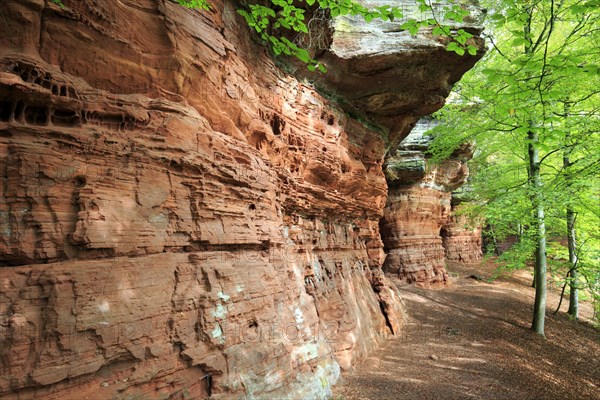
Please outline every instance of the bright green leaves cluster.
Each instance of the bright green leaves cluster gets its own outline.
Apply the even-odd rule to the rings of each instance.
[[[244,17],[249,27],[256,31],[259,35],[269,46],[275,55],[282,55],[292,56],[307,64],[307,68],[311,71],[327,72],[325,66],[311,57],[307,49],[302,48],[284,36],[274,32],[279,32],[283,29],[293,32],[309,34],[306,17],[306,10],[316,5],[323,10],[328,10],[331,17],[335,17],[343,15],[362,16],[368,23],[375,18],[392,21],[403,16],[399,8],[386,5],[370,10],[352,0],[305,0],[301,2],[295,2],[291,0],[270,0],[271,5],[249,4],[246,9],[241,9],[237,12]],[[306,8],[296,5],[302,5]]]
[[[244,10],[240,10],[237,12],[246,18],[248,25],[259,33],[265,31],[270,24],[270,18],[276,16],[275,11],[271,8],[260,5],[254,4],[249,5],[250,13]]]
[[[581,282],[597,300],[597,312],[600,318],[600,211],[598,200],[600,189],[600,59],[600,0],[527,0],[488,0],[489,8],[492,12],[486,25],[491,32],[491,51],[473,70],[467,73],[456,87],[459,102],[447,106],[438,113],[444,123],[435,130],[436,139],[430,148],[438,158],[446,157],[463,141],[476,141],[478,150],[471,164],[473,193],[478,203],[469,210],[485,217],[491,234],[500,242],[504,237],[519,235],[519,243],[503,256],[506,265],[524,267],[532,258],[537,233],[533,228],[537,222],[532,213],[533,199],[540,200],[546,212],[545,222],[551,250],[550,255],[564,253],[563,242],[551,238],[565,238],[567,207],[577,213],[577,232],[580,272],[587,280]],[[531,185],[528,161],[528,148],[532,144],[540,153],[541,186]],[[548,268],[564,281],[564,258],[548,258]],[[570,158],[572,165],[564,166],[565,154]],[[539,140],[531,140],[530,132],[536,135]]]
[[[402,11],[397,7],[393,7],[389,5],[385,5],[379,6],[373,9],[369,9],[352,0],[304,0],[310,6],[317,4],[322,9],[330,10],[330,16],[333,18],[344,15],[361,16],[368,22],[378,18],[385,21],[392,21],[403,17]]]
[[[366,22],[371,22],[373,19],[378,18],[385,20],[393,21],[396,19],[401,19],[403,16],[402,12],[397,8],[393,7],[387,6],[381,6],[374,10],[367,10],[358,14],[362,15]]]
[[[304,22],[305,18],[305,10],[294,6],[286,0],[272,0],[273,5],[281,7],[281,11],[273,27],[276,29],[282,27],[289,30],[293,30],[297,32],[308,33],[308,28]]]
[[[440,21],[453,21],[457,23],[462,23],[469,12],[459,4],[451,4],[442,11],[441,18],[437,17],[432,2],[427,3],[427,0],[415,0],[419,5],[419,11],[425,13],[432,13],[432,17],[423,20],[409,19],[401,25],[402,29],[407,30],[413,37],[417,34],[421,28],[432,27],[432,35],[439,37],[446,37],[451,39],[445,50],[450,51],[462,56],[466,53],[476,56],[478,48],[475,46],[466,42],[474,36],[463,29],[456,30]]]
[[[453,4],[450,9],[445,12],[444,17],[445,20],[450,20],[458,22],[463,22],[465,17],[469,15],[469,12],[459,5]]]
[[[281,28],[291,32],[309,34],[306,16],[306,10],[316,6],[323,10],[327,10],[331,18],[345,15],[360,16],[367,22],[377,19],[385,21],[393,21],[404,17],[401,8],[385,5],[369,9],[353,0],[305,0],[301,1],[285,0],[270,0],[270,5],[256,4],[249,4],[245,9],[241,9],[237,12],[244,17],[249,27],[255,30],[276,55],[282,54],[295,57],[308,64],[308,70],[326,72],[325,66],[310,56],[309,52],[286,38],[281,33]],[[416,35],[421,27],[433,26],[433,36],[447,36],[452,39],[449,44],[447,49],[461,55],[467,52],[472,55],[476,55],[477,47],[466,43],[473,36],[461,28],[455,32],[448,26],[442,24],[434,17],[421,21],[410,19],[402,24],[401,28],[409,31],[411,35]],[[459,5],[453,4],[444,11],[443,19],[461,22],[469,13]],[[420,5],[420,11],[432,11],[431,5],[424,0],[416,0]]]
[[[283,29],[294,32],[301,33],[308,33],[308,27],[305,22],[305,9],[297,7],[293,4],[293,0],[271,0],[271,6],[268,7],[260,4],[250,4],[247,9],[241,9],[237,12],[244,17],[249,27],[258,33],[259,35],[271,49],[275,55],[283,55],[295,57],[308,65],[309,70],[314,71],[318,69],[319,71],[326,72],[325,66],[312,58],[307,49],[302,48],[295,43],[284,36],[278,36],[271,34],[271,31]]]
[[[477,47],[473,45],[467,43],[468,39],[472,38],[474,36],[463,29],[459,29],[453,38],[455,40],[448,44],[447,49],[449,51],[453,51],[457,54],[461,56],[465,54],[465,51],[474,57],[477,53]],[[434,30],[434,35],[436,30],[437,26]]]
[[[477,47],[467,44],[468,39],[472,38],[474,36],[463,29],[459,29],[454,37],[455,42],[451,42],[448,46],[447,50],[452,51],[451,45],[455,43],[457,48],[453,50],[458,54],[462,56],[465,50],[466,49],[469,54],[474,56],[477,52]]]
[[[474,37],[473,35],[463,29],[458,29],[455,33],[449,26],[441,24],[435,17],[426,21],[427,25],[433,26],[432,34],[435,36],[445,36],[452,39],[447,46],[447,51],[452,51],[461,56],[463,56],[466,52],[474,57],[477,53],[477,47],[471,44],[468,44],[468,40]],[[443,15],[443,20],[450,21],[454,21],[461,24],[469,14],[469,12],[459,4],[453,4],[448,8],[446,9]],[[430,6],[423,0],[418,0],[421,2],[420,9],[422,11],[426,11]]]
[[[179,4],[187,8],[194,9],[209,10],[211,9],[210,4],[206,1],[208,0],[174,0]]]

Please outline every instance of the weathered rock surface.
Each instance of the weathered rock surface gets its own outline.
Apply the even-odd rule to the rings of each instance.
[[[453,216],[447,224],[442,227],[441,234],[445,252],[445,256],[448,261],[466,263],[475,263],[480,261],[483,257],[482,248],[482,236],[480,227],[471,227],[472,224],[463,217],[459,216]]]
[[[461,24],[443,18],[443,10],[450,3],[443,0],[434,4],[435,16],[440,22],[456,28],[461,28],[475,35],[468,43],[480,48],[478,56],[457,57],[454,53],[445,51],[449,38],[431,36],[431,28],[421,30],[420,34],[414,36],[400,27],[410,18],[422,20],[434,17],[431,11],[421,12],[414,0],[357,0],[363,5],[372,9],[382,6],[398,7],[403,13],[403,18],[387,21],[374,20],[368,23],[360,16],[342,16],[333,20],[332,41],[330,48],[318,59],[330,67],[327,74],[317,77],[316,84],[323,90],[335,95],[346,110],[386,128],[389,148],[396,149],[401,140],[408,135],[421,117],[433,113],[443,106],[452,87],[483,55],[484,41],[479,35],[482,30],[483,12],[475,0],[463,2],[461,6],[470,13]]]
[[[213,11],[198,13],[164,0],[64,0],[65,8],[43,0],[4,0],[0,7],[0,120],[0,395],[3,399],[126,398],[327,398],[341,371],[366,354],[383,337],[401,328],[400,301],[381,269],[385,257],[379,227],[388,189],[382,169],[385,145],[379,133],[359,123],[312,88],[275,68],[263,49],[248,39],[231,2],[213,1]],[[415,207],[436,208],[423,213],[422,219],[444,213],[433,198]],[[443,94],[459,75],[445,72],[437,80]],[[411,110],[406,105],[407,122],[432,109],[430,105]],[[436,59],[421,48],[424,65]],[[392,80],[394,65],[385,68]],[[402,113],[402,106],[388,112]]]
[[[466,263],[475,263],[480,261],[483,257],[483,250],[481,221],[472,220],[463,215],[458,215],[456,212],[459,205],[464,202],[469,200],[470,188],[468,184],[452,193],[451,210],[451,216],[447,224],[443,226],[440,232],[442,237],[446,260],[453,262]]]
[[[444,261],[444,250],[440,233],[440,229],[448,220],[450,208],[450,194],[436,189],[417,187],[391,188],[381,227],[381,231],[388,255],[385,261],[384,270],[410,283],[417,283],[423,285],[442,283],[446,282],[447,278]]]
[[[389,194],[381,226],[381,232],[388,256],[385,261],[384,270],[410,283],[415,283],[426,286],[445,283],[448,278],[445,268],[446,253],[453,259],[460,258],[466,249],[473,253],[472,248],[477,232],[466,238],[467,232],[460,230],[460,224],[451,225],[451,192],[466,182],[469,172],[466,162],[472,155],[472,147],[464,146],[458,150],[448,159],[437,165],[428,165],[424,153],[430,140],[422,135],[435,123],[425,118],[415,128],[407,138],[403,140],[394,155],[386,161],[385,171],[389,186]],[[442,232],[448,237],[443,241]],[[474,259],[475,253],[469,256],[465,256]]]

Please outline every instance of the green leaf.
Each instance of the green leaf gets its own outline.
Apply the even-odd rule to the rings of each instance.
[[[529,126],[521,126],[516,129],[515,130],[514,132],[519,135],[527,135],[528,133],[531,129]]]
[[[498,70],[489,68],[485,68],[481,70],[482,73],[486,75],[496,75],[500,72]]]
[[[529,41],[523,37],[516,37],[511,43],[511,45],[515,47],[517,46],[521,46],[529,44]]]
[[[472,34],[468,32],[463,29],[460,29],[457,31],[458,35],[462,36],[468,39],[468,38],[472,38],[473,36]]]
[[[456,50],[459,46],[458,47],[458,43],[454,42],[449,42],[446,48],[447,51],[456,51]]]
[[[295,55],[299,60],[304,62],[307,63],[310,61],[310,57],[308,53],[305,49],[298,49],[298,50]]]
[[[205,0],[176,0],[176,2],[184,7],[192,9],[206,10],[210,10],[211,8],[210,4]],[[61,0],[52,0],[56,3],[64,7]]]

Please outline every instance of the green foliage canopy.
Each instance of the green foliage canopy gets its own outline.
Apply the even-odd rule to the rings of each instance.
[[[464,212],[485,217],[497,240],[510,236],[518,236],[520,241],[501,257],[508,267],[524,267],[534,256],[536,233],[532,228],[536,223],[532,210],[532,199],[539,198],[546,212],[549,269],[557,274],[566,269],[565,218],[567,208],[576,213],[579,259],[577,267],[582,275],[581,287],[586,287],[597,300],[597,312],[600,312],[600,203],[600,65],[600,0],[501,0],[488,4],[491,10],[489,22],[492,31],[488,38],[492,49],[463,79],[455,89],[458,100],[440,111],[437,116],[444,121],[433,133],[436,137],[430,149],[436,159],[444,159],[462,142],[475,141],[478,149],[471,164],[475,203]],[[528,162],[528,148],[531,144],[540,152],[541,186],[531,186],[531,173]],[[531,141],[531,131],[539,139]],[[565,156],[571,161],[565,165]]]

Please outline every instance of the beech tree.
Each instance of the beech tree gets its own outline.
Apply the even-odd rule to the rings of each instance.
[[[436,129],[432,152],[439,157],[447,156],[461,141],[475,141],[480,148],[472,165],[475,175],[473,182],[480,204],[472,209],[485,215],[490,223],[507,233],[518,234],[519,241],[503,259],[522,266],[529,260],[534,261],[535,293],[532,328],[537,334],[544,335],[548,255],[554,261],[559,253],[560,241],[558,237],[566,238],[569,264],[567,281],[570,286],[570,313],[577,317],[577,295],[581,282],[579,275],[584,264],[588,265],[584,275],[590,289],[596,290],[598,257],[594,250],[600,243],[596,229],[588,223],[598,223],[598,177],[600,161],[598,132],[600,125],[600,85],[598,64],[600,44],[600,0],[504,0],[490,3],[490,52],[463,80],[456,90],[459,100],[440,112],[439,117],[446,122]],[[546,242],[553,238],[549,250]]]

